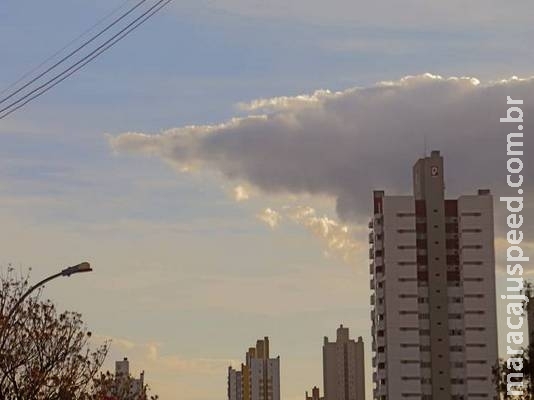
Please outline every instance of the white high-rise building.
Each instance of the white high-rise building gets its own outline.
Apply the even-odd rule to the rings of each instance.
[[[228,371],[228,400],[243,400],[243,381],[242,377],[243,377],[242,371],[238,371],[229,366]]]
[[[374,215],[370,222],[371,299],[374,399],[381,400],[413,399],[430,400],[456,400],[497,399],[492,377],[492,367],[498,362],[497,343],[493,212],[493,198],[488,190],[479,190],[477,195],[467,195],[454,199],[445,199],[443,161],[438,151],[432,151],[431,156],[418,160],[413,169],[414,185],[414,196],[390,196],[381,191],[374,191]]]
[[[269,357],[269,340],[266,336],[263,340],[258,340],[255,347],[250,347],[246,354],[246,363],[241,365],[241,372],[229,367],[228,371],[228,400],[280,400],[280,357],[272,358]]]
[[[144,381],[144,371],[141,373],[139,378],[132,378],[130,374],[129,361],[126,357],[123,360],[115,362],[115,383],[112,391],[114,395],[123,396],[130,395],[128,396],[144,399],[146,396]]]
[[[364,346],[362,337],[358,337],[358,342],[349,338],[349,329],[341,325],[337,330],[336,342],[330,342],[327,336],[324,338],[323,357],[324,400],[365,400]]]

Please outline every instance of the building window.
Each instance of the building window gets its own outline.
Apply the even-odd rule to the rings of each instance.
[[[397,232],[400,233],[415,233],[416,231],[416,229],[398,229]]]
[[[399,217],[415,217],[415,213],[411,212],[400,212],[396,214],[398,218]]]
[[[464,212],[460,214],[462,215],[460,216],[466,216],[479,217],[483,214],[479,212]]]

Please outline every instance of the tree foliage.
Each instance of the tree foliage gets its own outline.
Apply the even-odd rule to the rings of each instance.
[[[102,373],[94,380],[94,395],[96,399],[117,400],[156,400],[160,397],[156,395],[149,395],[149,386],[143,382],[140,383],[138,379],[134,379],[131,375],[125,376],[117,376],[109,372]]]
[[[40,289],[17,305],[22,296],[30,289],[29,274],[19,275],[11,266],[0,274],[0,400],[145,400],[147,389],[145,384],[139,392],[131,389],[137,381],[130,377],[116,377],[110,373],[102,373],[101,369],[109,349],[109,342],[92,347],[90,342],[91,334],[85,326],[79,313],[69,311],[59,312],[50,300],[43,300]]]
[[[507,364],[507,361],[500,359],[498,364],[493,371],[494,381],[500,398],[510,400],[533,400],[534,381],[533,383],[532,378],[534,371],[534,346],[530,346],[524,349],[523,357],[523,380],[522,395],[508,395],[507,380],[510,369]],[[519,388],[515,386],[514,390],[519,390]]]
[[[508,395],[507,379],[510,372],[514,372],[508,365],[507,360],[500,359],[498,363],[493,370],[493,377],[496,388],[500,398],[510,400],[534,400],[534,343],[530,342],[526,348],[523,348],[523,352],[521,357],[515,356],[514,357],[522,358],[523,387],[522,389],[523,395]],[[534,287],[531,281],[526,283],[522,292],[530,301],[525,300],[523,304],[524,311],[534,306]],[[534,329],[534,327],[529,327],[529,331]],[[529,340],[532,340],[529,334]],[[514,390],[518,390],[517,386]]]
[[[105,344],[91,349],[88,343],[91,335],[82,322],[80,314],[68,311],[59,312],[50,300],[41,300],[41,292],[37,291],[18,306],[10,319],[8,317],[18,301],[30,287],[29,274],[25,276],[17,275],[13,268],[9,267],[7,272],[0,277],[0,396],[1,400],[38,400],[53,399],[64,400],[81,398],[87,394],[106,357],[109,345]]]

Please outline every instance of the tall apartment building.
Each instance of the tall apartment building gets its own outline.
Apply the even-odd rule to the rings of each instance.
[[[243,376],[242,371],[238,371],[229,366],[228,371],[228,400],[243,400]]]
[[[374,214],[370,223],[370,243],[371,303],[374,398],[379,400],[408,399],[456,400],[497,399],[492,379],[492,368],[498,360],[497,343],[493,214],[493,200],[489,190],[479,190],[477,195],[465,195],[455,199],[445,199],[443,159],[438,151],[433,151],[430,156],[418,160],[413,168],[413,196],[390,196],[381,191],[374,191]]]
[[[324,400],[365,400],[364,346],[363,341],[360,336],[357,341],[351,340],[349,336],[349,329],[341,325],[337,330],[337,337],[335,342],[330,342],[327,337],[324,338],[323,357]]]
[[[144,372],[141,373],[139,378],[132,378],[130,374],[129,361],[126,357],[123,360],[115,362],[115,382],[111,394],[117,398],[129,396],[132,398],[146,399],[146,394],[144,382]]]
[[[246,354],[246,362],[241,365],[241,372],[229,367],[228,371],[228,400],[280,400],[280,357],[274,358],[269,358],[269,340],[266,336],[263,340],[258,340],[255,347],[250,347]]]

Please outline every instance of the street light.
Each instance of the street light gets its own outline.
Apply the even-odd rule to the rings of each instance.
[[[34,291],[38,288],[50,281],[59,277],[69,277],[74,274],[79,273],[87,272],[91,272],[92,268],[88,262],[82,262],[82,263],[72,266],[63,269],[63,270],[44,279],[32,286],[21,296],[13,307],[7,315],[6,318],[1,320],[2,326],[0,332],[0,338],[2,338],[2,344],[0,347],[0,349],[3,348],[4,341],[3,335],[9,321],[13,316],[18,308],[27,297]]]

